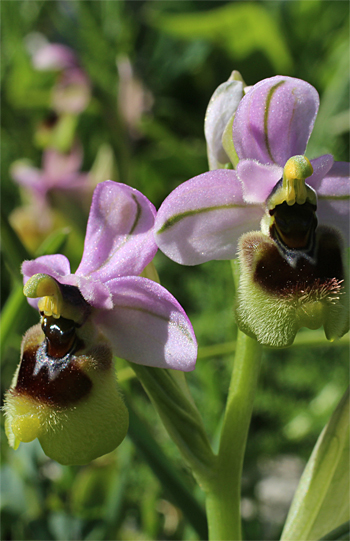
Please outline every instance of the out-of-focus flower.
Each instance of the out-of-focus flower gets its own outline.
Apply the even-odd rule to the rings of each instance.
[[[56,229],[66,224],[62,223],[58,214],[47,206],[46,202],[30,197],[31,201],[21,206],[15,208],[9,215],[9,221],[12,227],[22,242],[29,252],[34,252],[51,233]]]
[[[89,79],[84,71],[79,68],[72,68],[74,69],[64,70],[58,80],[52,91],[52,108],[60,114],[69,113],[77,115],[78,114],[85,110],[91,99],[91,92]]]
[[[236,312],[239,326],[264,344],[276,346],[290,345],[299,327],[306,326],[316,328],[323,324],[328,338],[332,339],[343,334],[348,328],[348,312],[344,285],[345,273],[342,261],[342,244],[338,230],[317,225],[316,211],[321,224],[333,226],[342,231],[348,241],[349,231],[349,163],[335,162],[330,154],[308,161],[303,155],[313,127],[319,104],[318,92],[306,82],[289,77],[277,76],[263,81],[250,88],[240,102],[234,117],[231,145],[224,146],[233,164],[237,162],[236,170],[215,170],[198,176],[177,187],[163,203],[158,213],[155,228],[156,243],[164,253],[179,263],[193,265],[214,259],[232,259],[236,257],[237,243],[243,232],[257,229],[261,225],[261,231],[242,238],[240,244],[241,280]],[[265,268],[270,268],[266,276],[259,274],[259,267]]]
[[[44,149],[51,148],[63,153],[70,151],[74,143],[76,126],[79,118],[75,115],[69,114],[58,115],[56,111],[50,111],[46,117],[37,125],[34,137],[35,143],[39,148]]]
[[[96,184],[89,173],[80,172],[83,157],[81,147],[75,145],[69,153],[61,153],[52,148],[44,151],[42,158],[42,169],[34,167],[26,160],[18,160],[12,164],[10,172],[12,177],[20,186],[24,204],[13,211],[9,217],[10,223],[26,247],[31,251],[35,250],[49,234],[59,227],[63,227],[66,223],[61,214],[53,205],[52,197],[60,193],[64,193],[75,199],[80,208],[89,207],[93,189]]]
[[[79,65],[78,59],[74,51],[70,48],[62,44],[54,43],[49,43],[43,40],[44,41],[38,42],[37,46],[33,51],[32,58],[33,66],[38,70],[52,70],[59,71],[78,67]]]
[[[89,190],[89,173],[80,173],[83,157],[81,146],[76,145],[69,153],[61,153],[53,149],[48,149],[43,153],[42,160],[42,170],[31,166],[26,160],[19,160],[13,163],[11,169],[11,175],[16,182],[41,199],[46,198],[51,191],[55,190],[59,191],[82,192]]]
[[[184,311],[172,295],[159,284],[139,275],[152,260],[157,249],[153,236],[155,208],[138,190],[107,180],[96,187],[89,216],[82,260],[76,272],[72,275],[68,261],[64,255],[43,256],[23,263],[24,291],[32,305],[38,308],[41,315],[41,324],[30,329],[23,339],[20,363],[5,401],[6,431],[11,446],[16,447],[20,441],[30,441],[37,437],[47,455],[62,463],[85,463],[115,448],[124,438],[127,428],[127,413],[117,386],[112,360],[112,351],[117,355],[132,362],[153,366],[189,371],[195,367],[197,347],[192,327]]]
[[[77,56],[73,50],[65,45],[41,41],[32,52],[32,58],[33,66],[39,71],[50,70],[59,72],[57,81],[52,91],[52,107],[57,113],[78,114],[85,110],[91,99],[91,86],[90,81],[87,75],[80,65]]]

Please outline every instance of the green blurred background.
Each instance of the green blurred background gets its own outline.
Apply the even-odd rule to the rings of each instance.
[[[157,206],[180,183],[208,169],[203,124],[207,104],[216,87],[227,79],[233,69],[239,70],[248,85],[280,73],[308,80],[320,93],[321,107],[307,151],[309,159],[330,151],[336,159],[349,161],[349,2],[320,0],[240,2],[212,1],[84,1],[1,1],[2,57],[1,202],[4,219],[1,293],[5,316],[2,337],[2,395],[9,385],[19,358],[21,335],[38,318],[19,292],[19,264],[23,256],[33,257],[39,253],[34,245],[24,248],[6,222],[14,210],[24,205],[25,195],[11,177],[11,163],[24,158],[41,168],[42,149],[37,131],[50,114],[50,97],[56,74],[34,70],[27,45],[42,34],[51,43],[63,43],[75,51],[92,84],[92,98],[87,108],[76,119],[75,135],[84,149],[83,171],[95,171],[100,182],[108,178],[129,184],[141,191]],[[45,457],[37,441],[10,450],[2,427],[1,450],[1,540],[204,539],[203,495],[161,424],[141,386],[124,361],[116,361],[121,386],[136,415],[130,435],[116,451],[84,467],[63,467]],[[313,345],[298,344],[287,350],[265,350],[244,468],[242,510],[245,539],[277,539],[297,481],[319,433],[348,383],[348,341],[330,345],[316,330]],[[213,444],[217,441],[232,365],[236,330],[233,314],[234,291],[229,261],[211,262],[198,267],[180,267],[158,252],[155,262],[161,281],[184,306],[194,326],[200,348],[196,371],[187,378]],[[86,208],[72,212],[72,203],[64,193],[51,193],[50,201],[57,214],[60,234],[52,243],[69,257],[74,271],[81,258],[87,214]],[[176,485],[159,467],[161,455],[167,467],[199,505],[188,512],[176,493]],[[148,432],[140,443],[137,419]],[[153,448],[147,453],[147,441]]]

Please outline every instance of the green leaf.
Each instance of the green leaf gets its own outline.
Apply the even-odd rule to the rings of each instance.
[[[32,258],[9,223],[2,211],[1,212],[1,250],[5,260],[12,274],[15,279],[22,280],[20,269],[23,261]]]
[[[206,517],[204,511],[200,505],[190,492],[182,478],[181,473],[173,468],[172,462],[168,459],[150,433],[145,424],[137,415],[128,402],[129,418],[129,429],[128,434],[134,443],[141,452],[149,465],[175,504],[179,507],[190,523],[200,536],[200,540],[208,538]]]
[[[162,31],[183,39],[192,40],[205,39],[215,44],[223,47],[232,58],[237,59],[245,58],[255,51],[262,51],[267,57],[273,66],[276,72],[285,73],[292,69],[292,59],[283,35],[279,28],[278,23],[262,4],[251,2],[234,2],[224,6],[203,12],[184,14],[159,14],[153,11],[149,13],[150,22]]]
[[[201,417],[189,391],[183,373],[175,371],[132,364],[133,369],[144,387],[168,432],[191,467],[195,476],[206,478],[209,470],[213,467],[215,458],[210,445]]]
[[[350,505],[349,496],[350,492],[349,451],[349,388],[341,400],[318,440],[303,474],[289,512],[285,526],[282,534],[281,541],[305,541],[318,539],[350,519]]]
[[[49,235],[42,243],[36,251],[35,256],[38,257],[43,255],[47,255],[52,254],[61,253],[64,248],[71,230],[69,227],[65,227],[56,230]]]
[[[349,540],[350,538],[350,523],[348,520],[347,522],[343,524],[322,538],[320,541],[330,541]]]

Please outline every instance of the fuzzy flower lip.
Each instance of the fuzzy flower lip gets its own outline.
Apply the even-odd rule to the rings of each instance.
[[[313,128],[319,105],[319,97],[314,87],[302,80],[284,76],[276,76],[264,80],[251,87],[239,103],[233,123],[233,144],[239,160],[235,170],[214,170],[192,178],[175,189],[163,202],[158,212],[155,224],[155,239],[158,246],[167,256],[181,264],[194,265],[215,259],[232,259],[236,257],[238,240],[243,232],[260,228],[260,223],[265,211],[265,202],[273,189],[282,177],[285,164],[293,156],[304,155],[307,143]],[[343,232],[345,240],[349,243],[349,201],[350,195],[349,164],[345,162],[335,162],[330,154],[310,160],[314,174],[307,178],[307,184],[316,191],[318,198],[317,212],[319,223],[336,227]]]
[[[25,284],[37,278],[42,285],[45,275],[58,282],[65,303],[64,286],[75,286],[91,308],[91,312],[88,316],[95,327],[109,340],[116,355],[139,364],[190,371],[194,369],[197,352],[196,339],[190,322],[183,309],[172,295],[158,283],[138,276],[152,260],[157,250],[153,235],[153,228],[156,212],[154,207],[143,194],[126,185],[110,181],[99,183],[95,190],[89,216],[82,260],[76,272],[71,274],[68,258],[60,254],[43,256],[31,261],[25,261],[22,266]],[[30,298],[30,304],[38,308],[38,299]],[[33,298],[36,292],[35,285],[31,288],[27,286]]]

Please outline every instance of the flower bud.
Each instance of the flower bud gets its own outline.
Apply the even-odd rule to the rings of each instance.
[[[94,337],[93,342],[88,342],[89,332],[81,332],[75,321],[53,315],[42,315],[42,322],[28,330],[23,339],[21,350],[21,361],[17,369],[10,389],[6,392],[4,409],[6,417],[5,428],[10,445],[16,449],[21,441],[28,442],[38,438],[46,455],[62,464],[85,464],[117,447],[125,437],[128,426],[128,413],[118,388],[110,347],[104,340]]]
[[[225,150],[222,141],[226,126],[232,118],[243,96],[243,91],[245,84],[239,72],[233,71],[228,81],[222,84],[216,89],[209,102],[205,118],[205,135],[207,143],[209,165],[211,170],[221,168],[227,163],[231,161]]]

